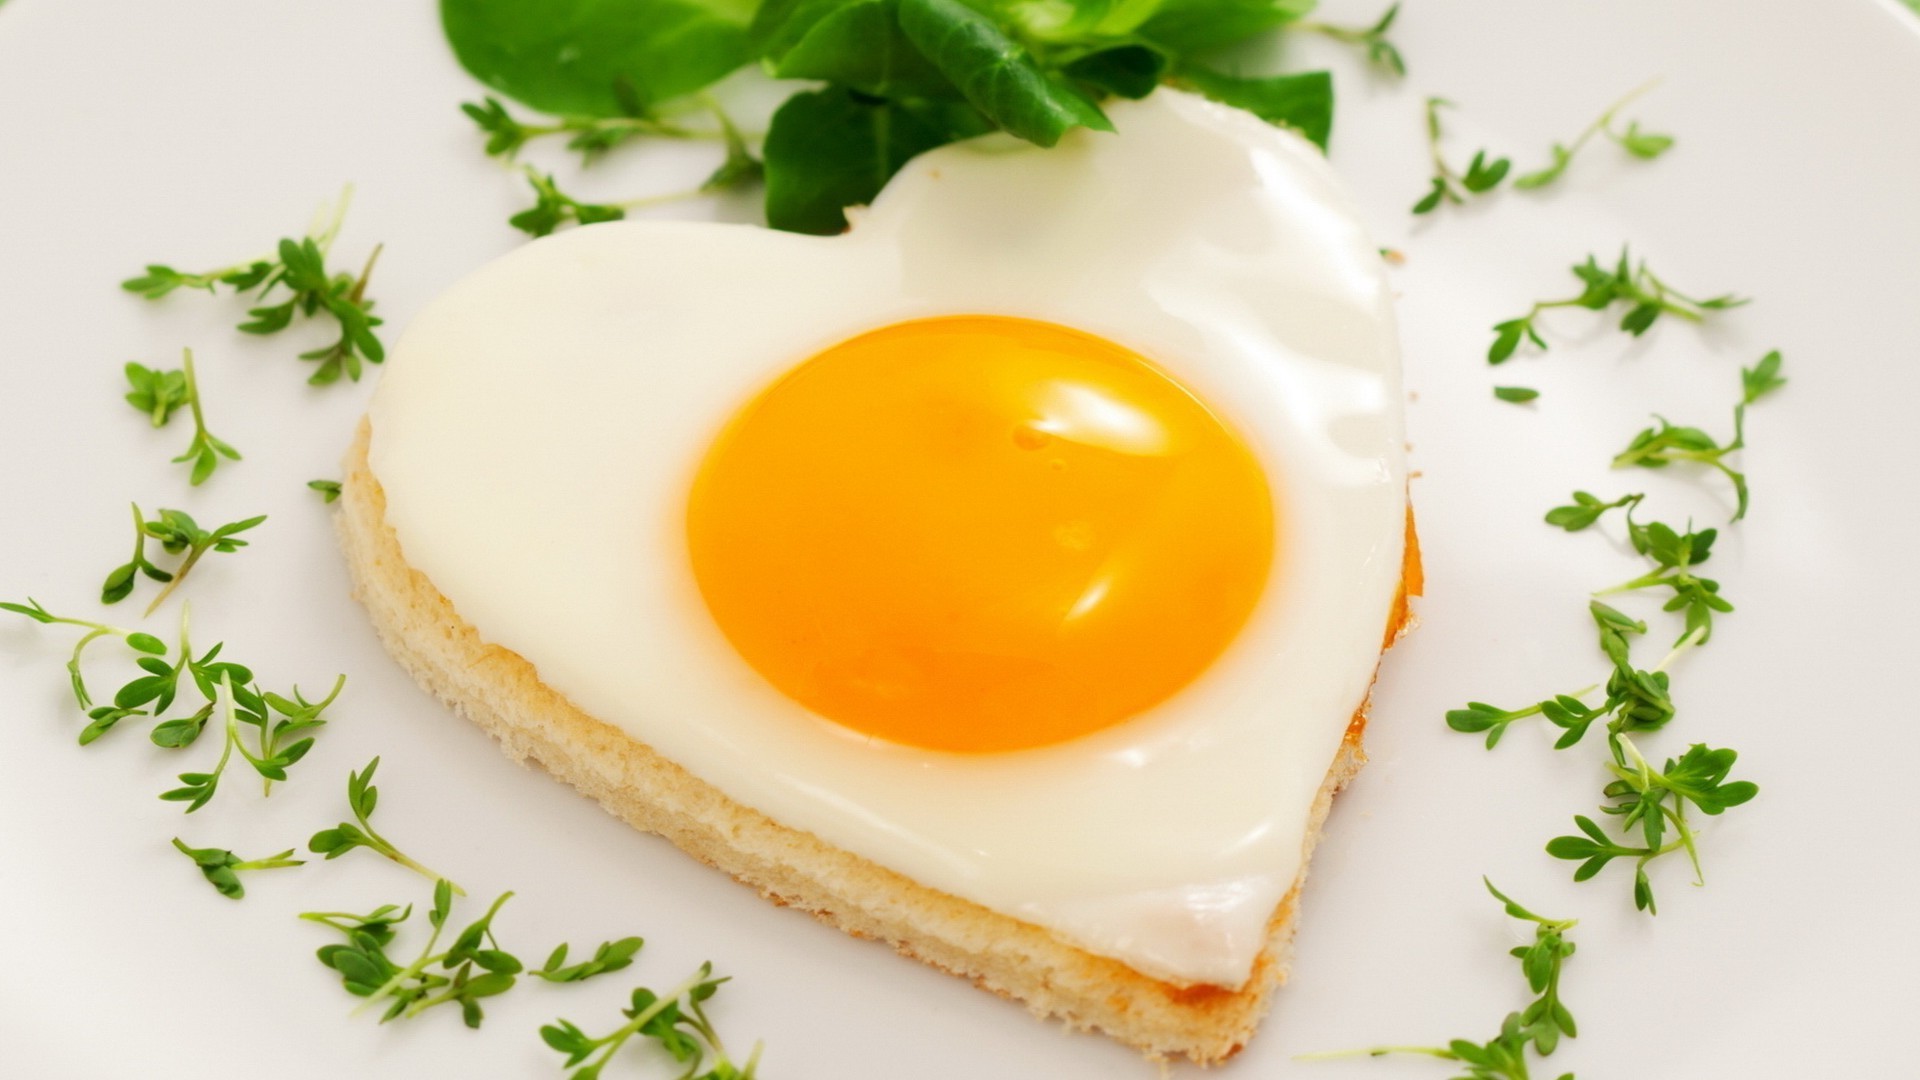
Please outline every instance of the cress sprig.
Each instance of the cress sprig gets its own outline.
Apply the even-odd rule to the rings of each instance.
[[[1554,143],[1550,149],[1551,159],[1549,164],[1537,170],[1515,177],[1513,184],[1518,189],[1535,189],[1551,184],[1563,175],[1579,151],[1597,135],[1603,134],[1637,159],[1654,160],[1675,144],[1674,136],[1642,131],[1638,121],[1629,121],[1625,131],[1615,129],[1615,119],[1625,107],[1657,85],[1655,79],[1631,91],[1615,102],[1568,144]]]
[[[1576,692],[1563,693],[1511,711],[1477,700],[1445,714],[1448,727],[1463,733],[1485,733],[1485,748],[1494,750],[1512,723],[1539,716],[1562,731],[1553,748],[1564,750],[1580,743],[1595,722],[1606,718],[1610,731],[1653,731],[1665,726],[1677,712],[1670,696],[1667,668],[1705,636],[1690,632],[1671,653],[1651,669],[1638,669],[1631,660],[1629,638],[1646,633],[1647,625],[1595,599],[1588,607],[1598,630],[1601,650],[1613,665],[1605,680]],[[1594,691],[1604,689],[1605,697],[1597,706],[1585,702]]]
[[[561,983],[582,981],[600,974],[616,971],[630,966],[633,957],[644,945],[643,938],[629,937],[601,943],[590,958],[571,965],[566,964],[570,947],[564,942],[555,948],[541,968],[528,973],[550,982]]]
[[[1661,768],[1654,768],[1625,732],[1609,732],[1608,744],[1613,757],[1608,767],[1616,779],[1602,791],[1609,802],[1601,807],[1602,813],[1616,817],[1620,831],[1631,834],[1637,826],[1642,844],[1622,843],[1611,838],[1592,818],[1577,814],[1573,820],[1582,835],[1563,835],[1550,841],[1545,850],[1554,857],[1579,862],[1573,879],[1586,882],[1617,857],[1634,860],[1633,897],[1636,908],[1657,915],[1657,906],[1646,868],[1651,861],[1676,851],[1686,851],[1698,884],[1705,884],[1695,836],[1686,817],[1689,804],[1714,817],[1757,796],[1759,786],[1749,781],[1730,781],[1726,778],[1738,756],[1733,749],[1714,749],[1696,742],[1678,759],[1669,758]],[[1665,840],[1670,828],[1676,839]]]
[[[562,191],[553,175],[530,166],[520,167],[535,195],[535,205],[510,216],[508,224],[533,237],[547,236],[569,222],[584,225],[624,219],[628,212],[740,187],[760,177],[762,165],[749,149],[742,134],[727,115],[716,105],[712,106],[727,150],[726,159],[699,185],[692,189],[610,203],[586,203]],[[499,145],[511,147],[503,156],[510,159],[519,144],[486,125],[504,123],[516,125],[507,131],[529,132],[547,130],[518,125],[496,100],[488,97],[485,110],[467,103],[461,107],[495,135],[488,140],[488,152],[493,155]],[[613,143],[596,144],[588,160],[609,148]],[[577,139],[568,145],[580,150]],[[635,129],[633,135],[641,134],[645,129]]]
[[[1507,157],[1489,157],[1488,150],[1480,149],[1475,152],[1464,172],[1458,171],[1447,161],[1442,148],[1443,130],[1440,114],[1442,109],[1454,107],[1451,101],[1437,96],[1427,98],[1425,104],[1426,128],[1429,156],[1433,169],[1429,192],[1413,205],[1412,214],[1426,215],[1439,208],[1443,202],[1458,205],[1466,202],[1468,196],[1483,194],[1496,188],[1512,168]]]
[[[452,914],[455,886],[443,879],[435,883],[433,904],[428,914],[432,933],[420,954],[408,964],[397,964],[385,951],[396,935],[395,927],[406,920],[412,909],[386,905],[364,916],[333,912],[302,912],[300,918],[331,927],[347,936],[346,943],[324,946],[316,953],[321,963],[339,974],[347,992],[365,999],[355,1012],[386,1004],[381,1022],[410,1018],[439,1005],[458,1004],[465,1026],[478,1029],[484,1018],[482,1000],[510,991],[524,967],[518,958],[500,947],[491,924],[513,892],[499,895],[480,918],[460,931],[449,948],[435,952]]]
[[[1382,72],[1397,77],[1405,76],[1406,72],[1404,57],[1387,36],[1400,11],[1401,3],[1395,2],[1389,6],[1377,20],[1365,26],[1347,26],[1314,21],[1300,22],[1293,27],[1296,31],[1314,33],[1363,49],[1369,62]]]
[[[1443,1046],[1393,1045],[1301,1055],[1300,1060],[1326,1060],[1397,1055],[1420,1055],[1457,1063],[1465,1072],[1456,1074],[1457,1080],[1530,1080],[1529,1054],[1544,1058],[1555,1052],[1562,1038],[1577,1038],[1577,1022],[1559,995],[1563,968],[1577,948],[1567,936],[1578,921],[1550,919],[1536,914],[1506,896],[1484,877],[1485,888],[1501,903],[1508,916],[1534,924],[1534,942],[1510,950],[1518,960],[1534,998],[1526,1006],[1505,1016],[1497,1035],[1484,1042],[1456,1038]],[[1574,1073],[1563,1073],[1558,1080],[1574,1080]]]
[[[486,136],[485,154],[511,162],[528,143],[548,136],[565,135],[567,149],[579,153],[583,164],[591,164],[613,148],[642,136],[687,140],[724,139],[724,130],[708,130],[685,125],[658,113],[605,116],[560,116],[547,123],[528,122],[515,117],[498,98],[487,94],[480,102],[462,102],[460,108]],[[724,118],[717,105],[703,96],[702,104]]]
[[[358,825],[345,822],[314,834],[309,841],[309,850],[331,860],[357,848],[366,848],[431,880],[437,880],[450,886],[454,892],[465,895],[463,890],[442,875],[405,854],[373,828],[369,820],[377,807],[378,789],[371,783],[381,759],[376,755],[364,770],[350,772],[347,784],[348,803]]]
[[[196,655],[190,637],[190,610],[182,606],[177,642],[172,648],[153,634],[90,620],[59,616],[30,598],[27,604],[0,603],[0,609],[24,615],[44,625],[69,625],[84,629],[66,665],[74,697],[89,721],[77,736],[80,745],[90,745],[125,720],[148,716],[158,721],[148,735],[152,744],[177,751],[195,744],[209,724],[217,720],[223,748],[211,772],[182,773],[177,787],[161,794],[162,800],[184,802],[190,814],[212,799],[235,750],[262,777],[264,793],[307,753],[313,742],[312,732],[326,722],[323,714],[344,688],[345,676],[338,677],[329,695],[311,703],[295,688],[290,697],[266,691],[254,683],[251,668],[222,658],[224,642]],[[121,639],[141,672],[119,687],[109,704],[95,705],[81,665],[88,646],[105,638]],[[183,717],[160,720],[180,699],[183,691],[196,692],[203,704]],[[246,726],[256,729],[252,748],[242,740]]]
[[[684,1067],[681,1077],[705,1080],[753,1080],[763,1047],[757,1042],[743,1064],[735,1065],[702,1007],[729,978],[713,976],[710,963],[704,963],[689,977],[663,995],[641,986],[632,992],[629,1006],[621,1010],[626,1022],[605,1036],[593,1037],[565,1018],[541,1028],[541,1037],[550,1047],[565,1055],[565,1067],[572,1069],[569,1080],[597,1080],[610,1061],[635,1035],[650,1039]]]
[[[239,877],[239,873],[259,870],[303,866],[305,861],[292,858],[294,850],[288,849],[274,855],[253,859],[243,859],[226,849],[214,848],[191,848],[176,836],[171,842],[173,846],[195,863],[207,881],[223,895],[236,900],[244,897],[245,887]]]
[[[252,294],[254,305],[237,328],[248,334],[272,335],[288,328],[297,316],[311,319],[323,315],[332,321],[339,335],[333,344],[299,354],[300,358],[318,364],[307,382],[313,385],[332,384],[344,376],[357,382],[366,363],[382,363],[385,349],[374,330],[383,321],[371,312],[375,304],[366,292],[382,246],[376,245],[358,273],[329,270],[326,265],[352,196],[349,187],[331,210],[317,215],[317,223],[304,237],[279,239],[274,255],[200,273],[182,272],[167,264],[148,264],[142,274],[121,282],[125,290],[150,299],[159,299],[181,289],[200,289],[214,294],[224,285],[236,295]]]
[[[1464,204],[1468,196],[1485,194],[1497,188],[1508,177],[1512,166],[1508,156],[1496,156],[1484,149],[1477,151],[1464,172],[1456,171],[1445,159],[1441,145],[1443,134],[1438,110],[1453,104],[1442,97],[1426,98],[1427,139],[1433,168],[1429,192],[1413,205],[1414,215],[1430,214],[1444,203]],[[1603,134],[1643,161],[1658,158],[1676,142],[1672,136],[1642,131],[1637,121],[1631,121],[1624,132],[1615,128],[1615,120],[1621,110],[1656,84],[1650,81],[1616,101],[1569,143],[1554,142],[1550,150],[1552,160],[1548,165],[1513,179],[1515,189],[1537,189],[1553,183],[1563,175],[1579,151],[1597,135]]]
[[[267,516],[261,515],[222,525],[210,531],[202,528],[184,511],[162,508],[154,519],[147,520],[138,505],[132,505],[136,542],[130,561],[114,569],[103,581],[101,599],[104,604],[114,604],[130,595],[140,574],[165,585],[144,612],[150,616],[183,583],[194,566],[208,553],[231,553],[249,545],[237,535],[263,523]],[[146,555],[147,539],[157,540],[165,553],[185,556],[171,571],[157,566]]]
[[[1542,312],[1558,308],[1578,307],[1601,312],[1620,302],[1629,305],[1618,327],[1637,338],[1666,314],[1691,322],[1702,322],[1709,314],[1745,305],[1748,300],[1729,294],[1699,300],[1680,292],[1649,270],[1644,261],[1635,262],[1625,247],[1612,268],[1602,266],[1592,254],[1570,270],[1583,284],[1582,292],[1572,296],[1535,302],[1523,315],[1494,324],[1495,338],[1487,354],[1489,363],[1499,364],[1511,359],[1523,342],[1530,342],[1543,352],[1550,348],[1535,324]]]
[[[1631,467],[1660,468],[1679,462],[1692,462],[1717,470],[1732,482],[1736,497],[1736,509],[1731,520],[1737,522],[1745,516],[1749,502],[1749,489],[1745,474],[1728,463],[1726,458],[1744,448],[1744,421],[1746,408],[1787,382],[1779,373],[1782,363],[1781,353],[1777,349],[1761,359],[1754,368],[1742,370],[1742,399],[1734,407],[1733,437],[1724,445],[1700,428],[1673,424],[1656,414],[1657,426],[1644,429],[1612,460],[1615,468]]]
[[[190,484],[197,487],[211,477],[222,459],[238,461],[242,456],[235,448],[212,434],[207,425],[191,349],[183,349],[183,368],[168,371],[148,368],[136,362],[129,362],[123,369],[131,389],[123,398],[133,407],[148,416],[154,428],[165,426],[180,407],[188,408],[196,429],[186,450],[173,461],[190,464]]]

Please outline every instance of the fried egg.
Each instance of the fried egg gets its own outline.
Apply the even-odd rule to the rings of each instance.
[[[1118,135],[1078,131],[1047,151],[994,135],[934,150],[909,163],[842,236],[821,238],[703,222],[607,222],[532,243],[477,271],[427,307],[394,349],[372,408],[370,462],[403,552],[487,642],[515,651],[572,704],[641,740],[742,804],[929,886],[1052,931],[1083,948],[1173,983],[1238,986],[1249,977],[1273,913],[1300,873],[1311,805],[1372,679],[1401,580],[1406,506],[1397,342],[1380,255],[1315,147],[1245,113],[1165,89],[1110,110]]]

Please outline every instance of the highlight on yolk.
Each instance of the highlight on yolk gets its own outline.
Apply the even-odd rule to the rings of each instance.
[[[894,324],[831,347],[789,372],[740,411],[707,452],[691,490],[686,528],[695,580],[718,627],[758,673],[809,710],[859,732],[903,744],[950,751],[1001,751],[1049,745],[1106,728],[1147,710],[1193,682],[1232,642],[1261,596],[1274,560],[1275,510],[1264,472],[1242,440],[1195,397],[1144,358],[1110,341],[1053,324],[996,316],[956,316]]]

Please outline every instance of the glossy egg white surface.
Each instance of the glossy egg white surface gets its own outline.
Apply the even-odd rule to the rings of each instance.
[[[996,136],[933,151],[910,163],[845,235],[823,239],[713,223],[628,222],[594,226],[533,243],[482,268],[429,304],[398,341],[373,403],[371,460],[403,551],[487,641],[516,651],[578,707],[629,732],[742,803],[938,889],[1056,931],[1087,949],[1172,981],[1239,985],[1249,974],[1276,905],[1299,873],[1308,812],[1351,719],[1366,697],[1401,574],[1405,498],[1399,355],[1381,258],[1319,150],[1295,135],[1196,97],[1168,90],[1111,109],[1118,136],[1079,130],[1050,152]],[[1266,471],[1280,521],[1274,568],[1254,613],[1226,654],[1184,691],[1130,721],[1070,742],[1017,752],[958,754],[877,742],[814,716],[755,675],[711,622],[690,575],[684,537],[687,488],[703,454],[733,413],[784,372],[834,343],[901,320],[952,314],[995,314],[1045,320],[1109,338],[1148,357],[1238,429]]]

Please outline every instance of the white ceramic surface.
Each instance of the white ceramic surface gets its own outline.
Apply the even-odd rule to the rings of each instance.
[[[1488,1036],[1525,993],[1506,948],[1522,935],[1479,890],[1482,872],[1541,910],[1582,919],[1563,991],[1583,1030],[1540,1073],[1688,1078],[1907,1075],[1915,1066],[1895,1036],[1916,1005],[1911,771],[1920,738],[1904,707],[1920,590],[1908,552],[1920,523],[1904,455],[1920,378],[1920,32],[1893,0],[1412,1],[1396,31],[1413,75],[1385,83],[1327,42],[1288,42],[1288,64],[1331,63],[1343,95],[1333,156],[1401,267],[1415,486],[1430,577],[1422,628],[1386,665],[1370,735],[1373,764],[1338,805],[1308,888],[1294,976],[1261,1036],[1224,1077],[1444,1077],[1435,1061],[1294,1062],[1304,1050]],[[340,251],[389,244],[373,291],[395,329],[443,286],[519,240],[502,220],[523,201],[517,181],[486,161],[456,103],[479,94],[442,47],[429,4],[11,0],[0,13],[0,396],[1,593],[86,612],[103,573],[124,558],[125,502],[180,506],[212,521],[267,511],[255,548],[196,570],[196,624],[279,683],[351,676],[332,729],[269,802],[241,782],[192,818],[153,798],[184,765],[126,731],[81,750],[59,667],[70,638],[12,618],[0,624],[0,927],[0,1075],[55,1077],[561,1076],[535,1028],[557,1016],[608,1029],[631,984],[669,985],[704,958],[733,976],[714,1013],[731,1040],[766,1039],[769,1078],[1157,1077],[1160,1071],[1101,1038],[1065,1035],[978,991],[761,901],[498,752],[426,698],[385,658],[352,602],[311,477],[330,476],[369,387],[308,390],[288,342],[233,334],[234,304],[189,295],[148,306],[113,287],[146,260],[218,265],[295,229],[348,179],[360,186]],[[1596,667],[1582,594],[1637,571],[1597,535],[1561,536],[1537,520],[1572,488],[1651,490],[1668,517],[1725,515],[1712,479],[1607,473],[1606,458],[1655,411],[1722,431],[1741,365],[1778,346],[1794,382],[1749,418],[1754,507],[1709,564],[1740,609],[1675,675],[1682,718],[1648,748],[1674,753],[1692,738],[1736,747],[1761,799],[1705,827],[1706,889],[1662,865],[1658,919],[1633,912],[1620,869],[1580,886],[1539,845],[1593,805],[1601,777],[1592,752],[1555,755],[1525,729],[1491,755],[1439,719],[1467,698],[1516,702],[1589,682]],[[291,914],[424,898],[422,882],[362,852],[325,867],[253,876],[240,904],[217,897],[165,843],[171,835],[255,854],[293,845],[342,814],[344,773],[382,754],[380,826],[480,894],[516,888],[499,930],[522,955],[639,932],[650,942],[632,970],[575,987],[529,986],[497,1001],[479,1033],[446,1014],[383,1028],[360,1016],[310,952],[328,938]],[[1550,319],[1553,352],[1491,373],[1481,360],[1491,323],[1567,286],[1566,265],[1628,242],[1681,288],[1740,291],[1757,302],[1705,331],[1665,324],[1636,344],[1578,312]],[[1681,142],[1651,166],[1597,145],[1548,193],[1507,192],[1418,223],[1405,210],[1424,190],[1420,97],[1452,97],[1455,156],[1489,143],[1527,165],[1629,86],[1665,76],[1634,113]],[[248,456],[191,493],[170,458],[187,438],[179,424],[154,433],[117,400],[124,361],[168,362],[183,344],[197,347],[213,427]],[[609,197],[674,187],[711,167],[697,147],[625,153],[579,187]],[[750,216],[745,201],[675,206],[679,216]],[[1494,402],[1494,382],[1541,387],[1533,407]],[[669,1075],[638,1055],[611,1075]],[[1327,17],[1358,21],[1373,5],[1336,3]]]

